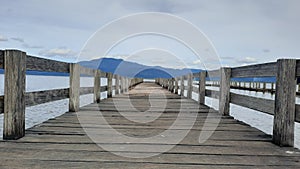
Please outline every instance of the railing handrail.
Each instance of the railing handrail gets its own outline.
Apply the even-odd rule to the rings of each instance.
[[[94,93],[94,102],[100,102],[101,92],[108,91],[108,98],[112,96],[112,91],[122,89],[114,94],[117,94],[127,92],[129,88],[143,81],[141,78],[129,78],[107,72],[99,71],[101,70],[83,67],[76,63],[70,63],[35,57],[28,55],[24,52],[17,50],[0,50],[0,68],[5,70],[4,96],[0,96],[0,114],[4,112],[4,120],[3,139],[17,139],[23,137],[25,134],[25,107],[45,103],[52,101],[69,98],[69,111],[79,111],[79,103],[80,95]],[[70,87],[61,89],[46,90],[30,92],[26,92],[26,83],[25,82],[26,70],[31,70],[45,72],[53,72],[70,73]],[[80,87],[80,75],[86,75],[94,77],[94,87]],[[101,78],[108,78],[108,82],[106,86],[101,86]],[[116,82],[114,86],[112,82],[114,78]]]
[[[199,94],[198,100],[200,104],[204,104],[206,96],[219,99],[219,112],[227,117],[229,114],[230,103],[236,104],[245,107],[267,113],[274,116],[273,138],[273,142],[281,146],[294,146],[294,122],[300,122],[300,105],[295,104],[296,84],[296,78],[300,77],[300,60],[294,59],[278,59],[277,62],[274,62],[244,66],[231,68],[221,68],[216,70],[204,71],[197,73],[192,73],[194,78],[199,78],[198,87],[192,87],[185,86],[182,80],[186,79],[186,75],[176,78],[175,84],[179,84],[179,80],[181,81],[179,87],[174,90],[181,89],[180,94],[182,97],[184,94],[184,90],[188,90],[188,94],[191,91]],[[275,100],[260,98],[232,93],[230,91],[230,78],[244,78],[246,77],[276,77]],[[219,77],[220,91],[211,90],[205,89],[206,79],[207,77]],[[158,78],[156,82],[164,87],[168,88],[168,79]],[[170,88],[173,93],[175,91],[171,88]],[[191,81],[191,79],[187,80]]]

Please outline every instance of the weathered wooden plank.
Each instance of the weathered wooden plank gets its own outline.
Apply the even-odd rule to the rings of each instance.
[[[115,95],[118,95],[120,92],[120,76],[119,75],[115,75]]]
[[[218,69],[216,70],[207,71],[207,72],[206,76],[211,78],[214,77],[220,77],[221,75],[220,70]]]
[[[199,81],[198,92],[199,90],[198,100],[199,104],[205,104],[205,91],[206,79],[206,75],[207,73],[203,71],[204,72],[200,72],[199,77]]]
[[[294,129],[295,113],[296,81],[296,59],[279,59],[277,62],[276,88],[275,95],[275,110],[274,114],[273,135],[273,142],[278,145],[283,146],[294,146]]]
[[[84,67],[79,65],[80,69],[80,73],[81,75],[94,76],[96,71],[96,70]]]
[[[184,81],[184,76],[181,76],[180,79],[181,83],[180,81],[180,96],[184,96],[184,88],[185,90]]]
[[[112,89],[113,91],[112,86],[112,82],[113,74],[111,73],[107,73],[107,96],[108,98],[112,97]]]
[[[299,77],[300,77],[300,60],[297,60],[296,63],[296,76]]]
[[[178,80],[179,80],[176,76],[175,80],[174,93],[177,94],[178,94],[179,85],[178,84]]]
[[[220,85],[220,90],[219,107],[219,111],[222,115],[229,116],[230,110],[229,111],[230,107],[230,82],[231,72],[231,68],[221,68],[220,70],[221,74]]]
[[[300,105],[296,104],[295,107],[296,111],[295,112],[295,121],[300,123]]]
[[[192,74],[188,74],[187,78],[188,76],[187,83],[188,81],[187,85],[188,89],[187,90],[187,97],[188,99],[192,99],[192,95],[193,85],[192,87],[193,83],[192,85],[193,81],[193,75]]]
[[[5,50],[4,55],[5,78],[4,86],[5,84],[4,93],[4,118],[3,135],[3,139],[9,140],[12,139],[14,140],[23,137],[25,134],[25,96],[26,74],[26,53],[21,51],[15,50]]]
[[[101,99],[101,81],[100,74],[100,70],[96,70],[94,77],[94,102],[99,103]]]
[[[232,73],[231,77],[265,77],[276,76],[277,67],[276,62],[270,62],[272,63],[268,63],[252,65],[240,67],[231,68]]]
[[[219,99],[219,96],[220,92],[218,91],[206,89],[205,92],[205,96],[217,99]]]
[[[198,78],[200,76],[200,72],[195,72],[197,73],[192,73],[192,74],[194,78]]]
[[[107,86],[101,86],[101,92],[103,92],[107,91]]]
[[[94,87],[80,87],[80,95],[82,95],[94,93]]]
[[[192,88],[192,92],[197,93],[198,95],[199,91],[199,88],[194,86]]]
[[[73,63],[71,64],[70,65],[70,80],[69,97],[69,111],[71,112],[75,112],[79,110],[79,102],[80,90],[79,92],[80,86],[80,68],[78,64]]]
[[[56,61],[54,60],[47,59],[35,57],[33,56],[27,55],[26,68],[28,70],[42,71],[51,72],[57,72],[68,73],[69,71],[69,63]]]
[[[66,89],[59,89],[49,90],[41,91],[29,92],[25,94],[25,102],[26,106],[32,106],[36,105],[53,101],[60,100],[64,99],[69,98],[69,88],[64,88]]]
[[[0,96],[0,113],[1,115],[4,111],[4,96]]]
[[[4,67],[4,51],[2,50],[0,50],[0,69],[3,69]]]
[[[274,100],[272,100],[260,98],[249,96],[232,93],[230,93],[230,102],[234,104],[249,108],[255,110],[266,113],[272,115],[274,115]]]
[[[100,77],[105,78],[107,77],[107,72],[100,71]]]

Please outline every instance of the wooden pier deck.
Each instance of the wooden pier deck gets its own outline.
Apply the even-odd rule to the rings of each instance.
[[[195,101],[177,95],[168,91],[153,83],[141,83],[127,93],[124,93],[81,108],[78,112],[69,112],[59,117],[47,121],[26,131],[26,136],[18,140],[4,141],[0,141],[0,168],[263,168],[300,168],[300,151],[290,147],[280,147],[273,144],[271,136],[267,135],[260,131],[234,119],[228,116],[222,116],[217,112],[204,105],[200,105]],[[112,135],[109,134],[112,129],[100,122],[96,124],[94,122],[95,116],[101,112],[111,127],[118,131],[131,137],[147,137],[155,135],[159,135],[166,130],[171,130],[175,133],[185,129],[189,124],[180,123],[174,129],[168,129],[178,117],[179,109],[181,108],[183,113],[198,114],[195,123],[181,142],[168,151],[148,158],[131,158],[115,155],[114,153],[123,153],[127,155],[143,155],[157,152],[163,144],[142,141],[122,143],[117,137],[110,142]],[[103,131],[108,131],[99,135],[101,145],[108,145],[115,146],[114,152],[107,151],[90,139],[82,127],[78,118],[82,116],[91,120],[90,124],[85,124],[85,126]],[[159,111],[164,110],[162,114],[154,121],[146,123],[139,123],[133,122],[121,116],[117,109],[116,102],[117,100],[122,112],[123,111],[132,118],[137,119],[155,116]],[[137,109],[144,112],[150,108],[149,98],[152,97],[152,101],[159,103],[163,100],[167,101],[165,108],[162,104],[152,105],[155,109],[146,114],[129,111],[130,108],[126,101],[128,95],[132,105]],[[201,131],[212,130],[215,125],[218,127],[209,139],[203,143],[199,143],[199,136]],[[122,147],[130,145],[133,147],[131,151],[123,150]],[[165,98],[159,97],[162,95],[155,95],[155,93],[163,93]],[[217,121],[212,120],[220,118],[220,123],[216,125]],[[206,119],[212,119],[207,122]]]

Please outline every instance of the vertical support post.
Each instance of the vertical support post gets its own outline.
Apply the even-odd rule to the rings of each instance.
[[[124,93],[125,89],[125,78],[123,77],[121,77],[121,93]]]
[[[185,80],[184,76],[181,76],[181,80],[180,91],[180,96],[184,96],[184,88],[185,90],[184,83],[184,78]]]
[[[79,106],[80,88],[80,68],[78,64],[72,63],[70,65],[70,80],[69,97],[69,111],[72,112],[77,112],[79,110]]]
[[[175,84],[174,93],[177,94],[178,94],[178,78],[176,76],[175,80]]]
[[[129,78],[125,78],[125,92],[128,92],[129,86]]]
[[[117,96],[120,92],[120,76],[119,75],[115,75],[115,93]]]
[[[113,74],[111,73],[107,73],[107,98],[111,98],[112,96],[112,80]]]
[[[192,99],[193,83],[193,74],[191,73],[189,74],[188,75],[188,81],[186,82],[188,82],[187,86],[188,86],[187,94],[187,98],[190,99]]]
[[[26,74],[26,53],[21,51],[15,50],[5,50],[4,53],[5,84],[4,91],[4,120],[3,139],[8,140],[15,140],[20,138],[25,135],[25,96]]]
[[[222,115],[227,116],[229,116],[230,100],[230,82],[231,72],[231,68],[221,68],[220,71],[221,76],[220,83],[220,90],[219,107],[219,111]]]
[[[199,104],[205,104],[205,89],[206,85],[205,87],[206,83],[206,71],[202,71],[201,73],[200,71],[199,78],[199,93],[198,98],[199,96],[198,100]]]
[[[95,72],[94,79],[94,102],[96,103],[100,103],[101,97],[101,83],[100,70],[96,70]]]
[[[295,113],[296,81],[296,59],[278,59],[277,62],[276,90],[275,95],[275,110],[274,115],[273,138],[273,142],[278,145],[283,146],[294,146],[294,127]]]

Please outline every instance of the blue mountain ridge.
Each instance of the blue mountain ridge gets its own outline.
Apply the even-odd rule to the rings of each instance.
[[[89,61],[85,61],[79,62],[80,65],[86,67],[95,69],[99,69],[102,71],[106,72],[110,72],[124,76],[128,77],[147,78],[151,79],[158,78],[167,78],[176,77],[188,74],[189,73],[194,73],[202,71],[201,69],[178,69],[166,68],[159,66],[148,66],[132,62],[125,61],[121,59],[107,58],[100,58],[102,59],[97,59]]]
[[[80,65],[89,68],[95,69],[99,69],[105,72],[110,72],[121,75],[121,76],[132,77],[145,78],[143,79],[166,78],[177,77],[191,73],[196,73],[204,70],[199,69],[180,69],[166,68],[159,66],[148,66],[133,62],[125,61],[121,59],[107,58],[102,58],[100,59],[96,59],[88,61],[83,61],[79,62]],[[260,78],[253,77],[248,78],[232,78],[231,81],[258,82],[273,82],[277,81],[275,77],[258,77]],[[69,76],[69,73],[50,72],[30,71],[26,71],[27,76],[28,75],[53,76]],[[207,78],[207,80],[219,80],[219,78]],[[4,69],[0,69],[0,74],[4,73]],[[297,81],[300,82],[300,77]]]

